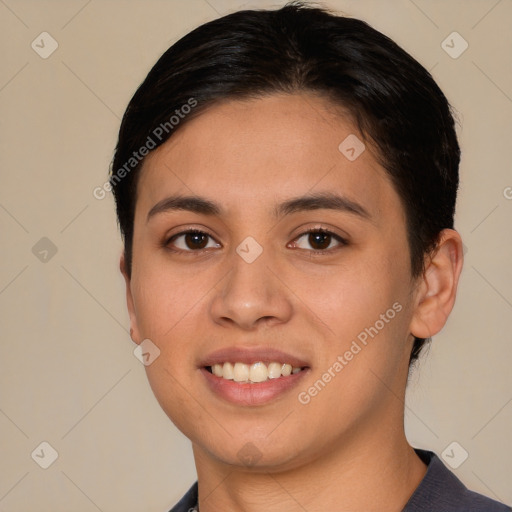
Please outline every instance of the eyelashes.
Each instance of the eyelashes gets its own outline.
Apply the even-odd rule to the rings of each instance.
[[[328,229],[320,228],[311,228],[303,232],[293,239],[287,246],[293,249],[301,250],[316,254],[327,254],[348,244],[346,239]],[[189,229],[175,234],[165,240],[163,246],[173,252],[180,253],[201,253],[216,248],[220,248],[221,244],[215,241],[214,237],[205,231],[194,229]],[[310,248],[304,246],[308,244]],[[304,239],[306,241],[299,242]]]
[[[207,238],[214,239],[211,235],[203,231],[195,229],[190,229],[176,234],[171,237],[165,242],[165,246],[168,247],[177,252],[181,251],[186,252],[196,252],[199,250],[203,250],[212,247],[208,247],[209,243]],[[181,246],[176,249],[171,246],[176,244],[176,240],[180,240],[182,238],[184,239],[180,241]],[[216,245],[220,248],[220,243]]]
[[[331,244],[334,240],[338,244],[334,248],[347,245],[347,240],[327,229],[319,228],[312,228],[307,230],[294,239],[294,242],[302,238],[307,237],[307,243],[311,245],[314,244],[318,244],[324,247],[327,240],[327,247],[315,248],[311,249],[315,252],[320,253],[330,251],[332,250]],[[300,249],[304,249],[303,247],[299,247]]]

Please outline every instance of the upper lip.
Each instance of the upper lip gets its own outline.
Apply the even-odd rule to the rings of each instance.
[[[225,362],[229,362],[234,363],[239,362],[247,364],[253,364],[257,362],[278,362],[292,365],[294,367],[305,367],[309,366],[305,360],[280,350],[269,347],[252,347],[248,348],[240,347],[227,347],[215,351],[208,355],[200,364],[201,367],[211,366],[215,364],[221,364]]]

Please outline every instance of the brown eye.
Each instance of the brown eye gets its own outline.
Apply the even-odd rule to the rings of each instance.
[[[212,237],[206,233],[199,231],[187,231],[173,235],[166,245],[171,246],[176,249],[188,252],[200,250],[213,247],[220,247],[220,244],[214,242]]]
[[[200,233],[189,233],[185,235],[184,241],[187,247],[191,249],[201,249],[205,248],[208,242],[208,235]]]
[[[315,229],[302,234],[295,240],[294,245],[297,248],[315,251],[327,251],[341,246],[346,245],[346,241],[339,236],[329,231],[320,229]]]
[[[331,242],[332,235],[324,232],[315,232],[313,233],[309,233],[308,238],[308,242],[314,250],[323,250],[328,248]]]

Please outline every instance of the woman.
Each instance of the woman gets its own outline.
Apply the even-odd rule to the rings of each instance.
[[[274,11],[240,11],[200,26],[172,46],[155,65],[130,102],[122,122],[110,178],[125,246],[120,268],[126,280],[132,339],[140,345],[150,384],[165,413],[192,442],[199,480],[172,511],[265,510],[380,511],[503,511],[509,508],[466,489],[433,452],[412,448],[404,433],[404,399],[408,373],[426,341],[443,327],[453,307],[463,259],[461,238],[453,228],[460,153],[449,103],[427,71],[396,44],[361,21],[337,16],[296,2]]]

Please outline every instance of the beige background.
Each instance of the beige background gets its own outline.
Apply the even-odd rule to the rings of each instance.
[[[80,1],[0,0],[0,36],[3,49],[0,73],[0,229],[2,257],[0,272],[1,357],[0,362],[0,512],[30,511],[123,512],[167,511],[196,479],[189,443],[162,413],[147,384],[144,369],[133,354],[125,309],[123,283],[117,269],[121,246],[111,197],[97,201],[91,191],[105,182],[120,120],[127,102],[151,66],[168,46],[195,26],[243,6],[274,6],[284,2],[222,0]],[[366,21],[393,38],[430,70],[460,114],[463,155],[457,225],[467,249],[458,303],[452,316],[411,381],[407,406],[407,430],[411,443],[440,453],[455,440],[470,457],[454,472],[470,487],[512,505],[512,373],[509,368],[512,354],[512,170],[511,166],[512,100],[512,4],[511,0],[361,1],[333,0],[325,4]],[[60,456],[47,470],[40,468],[30,455],[43,440],[55,448]],[[30,46],[42,31],[50,33],[60,46],[51,56],[43,60]],[[455,60],[442,49],[441,42],[455,30],[470,44],[467,50]],[[32,247],[45,236],[57,247],[56,255],[33,254]]]

